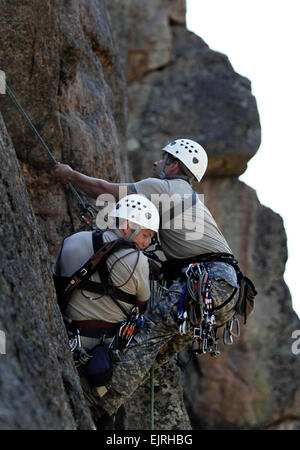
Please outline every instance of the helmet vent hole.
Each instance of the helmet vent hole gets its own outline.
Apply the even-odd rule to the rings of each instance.
[[[193,163],[195,164],[199,163],[199,161],[195,156],[193,159]]]

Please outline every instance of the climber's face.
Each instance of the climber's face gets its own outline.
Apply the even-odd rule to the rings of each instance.
[[[179,165],[178,161],[175,161],[168,158],[166,161],[164,171],[165,175],[169,175],[174,174],[178,172]],[[154,162],[153,165],[153,175],[158,178],[163,164],[164,158],[166,153],[164,151],[161,156],[161,159]]]
[[[145,249],[146,248],[150,245],[151,240],[154,235],[155,234],[153,230],[147,229],[142,229],[137,235],[134,239],[133,242],[135,242],[141,250]]]

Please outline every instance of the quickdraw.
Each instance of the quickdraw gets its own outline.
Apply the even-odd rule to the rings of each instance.
[[[129,346],[133,338],[144,325],[145,324],[145,320],[144,316],[140,315],[137,307],[132,310],[132,312],[130,316],[127,320],[122,323],[118,331],[113,338],[108,348],[109,352],[114,360],[120,360],[120,350],[121,350]]]

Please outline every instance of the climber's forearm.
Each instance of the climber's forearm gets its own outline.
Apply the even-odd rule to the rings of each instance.
[[[69,173],[67,181],[72,183],[79,191],[83,192],[92,198],[97,199],[99,195],[105,193],[104,184],[105,180],[93,178],[85,175],[74,170]]]
[[[92,198],[97,199],[99,195],[104,194],[109,194],[114,196],[116,200],[130,193],[128,190],[126,182],[122,184],[116,183],[111,183],[106,181],[106,180],[94,178],[85,175],[72,169],[71,167],[65,164],[58,164],[55,168],[55,173],[61,181],[66,182],[66,183],[71,182],[79,190],[85,193]]]

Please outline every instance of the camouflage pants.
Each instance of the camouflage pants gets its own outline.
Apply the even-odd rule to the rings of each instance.
[[[184,286],[184,282],[177,280],[165,294],[156,299],[151,311],[147,312],[145,316],[146,322],[144,326],[132,340],[131,345],[122,352],[122,358],[120,362],[114,365],[113,376],[110,384],[112,389],[107,392],[101,399],[101,407],[110,414],[114,414],[124,402],[146,379],[152,366],[157,367],[169,361],[169,360],[193,341],[193,331],[180,336],[177,319],[177,315],[181,294]],[[223,278],[212,280],[212,295],[216,306],[224,302],[233,292],[236,281],[235,271],[232,277],[227,277],[223,274]],[[217,325],[222,324],[233,315],[234,307],[237,300],[238,291],[226,307],[225,316],[217,318]],[[229,278],[230,284],[223,279]]]

